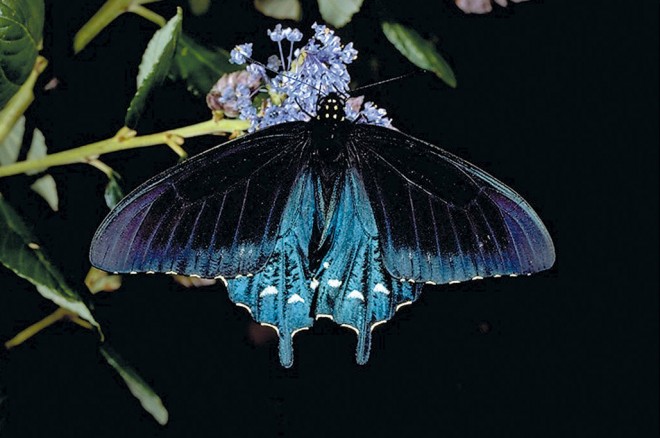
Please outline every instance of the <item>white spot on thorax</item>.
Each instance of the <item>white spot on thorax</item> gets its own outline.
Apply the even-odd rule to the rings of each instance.
[[[297,294],[295,294],[291,296],[287,301],[288,304],[293,304],[299,302],[304,303],[304,299],[299,295]]]
[[[382,283],[378,283],[374,286],[373,291],[375,292],[379,292],[389,296],[390,292]]]
[[[268,286],[262,290],[259,296],[262,297],[270,295],[276,295],[278,292],[277,288],[271,285],[272,286]]]
[[[341,286],[342,282],[341,280],[335,279],[330,279],[329,281],[328,279],[328,284],[330,287],[337,288]]]
[[[358,299],[362,301],[364,301],[364,295],[360,292],[356,290],[352,290],[347,297],[349,299]]]

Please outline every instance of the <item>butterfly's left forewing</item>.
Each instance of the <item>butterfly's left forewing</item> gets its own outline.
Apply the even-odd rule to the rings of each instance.
[[[394,130],[371,125],[355,125],[349,143],[359,158],[359,166],[376,221],[385,266],[394,277],[419,282],[447,283],[491,276],[526,274],[550,268],[554,262],[555,255],[552,241],[545,227],[533,209],[519,195],[502,183],[475,166],[439,148]]]
[[[110,272],[167,272],[211,278],[218,276],[231,277],[248,274],[262,269],[273,252],[277,236],[281,231],[282,213],[287,205],[296,207],[296,200],[289,199],[301,171],[305,166],[305,151],[309,143],[309,129],[305,123],[296,122],[275,126],[216,147],[156,176],[142,185],[120,202],[99,227],[91,244],[90,259],[94,266]]]

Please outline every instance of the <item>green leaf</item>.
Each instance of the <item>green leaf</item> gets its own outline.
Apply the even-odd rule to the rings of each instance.
[[[207,94],[222,75],[241,69],[242,67],[229,63],[229,53],[222,49],[211,50],[201,45],[189,36],[182,34],[177,45],[177,49],[172,67],[170,71],[170,78],[174,80],[184,80],[189,91],[197,96]]]
[[[364,0],[318,0],[319,10],[324,20],[336,28],[342,27],[350,21],[353,15],[359,11]]]
[[[34,192],[38,194],[46,201],[53,211],[58,211],[59,199],[55,180],[51,175],[47,174],[36,180],[30,187]]]
[[[6,137],[0,144],[0,165],[6,165],[13,164],[18,158],[23,140],[25,128],[25,117],[21,116],[11,129]]]
[[[300,20],[302,15],[301,5],[299,0],[254,0],[254,5],[257,10],[263,14],[270,17],[283,20],[284,19]]]
[[[33,135],[31,144],[27,154],[26,161],[41,159],[47,155],[47,147],[45,141],[45,137],[39,129],[35,129],[33,132]],[[26,172],[27,175],[34,175],[46,169],[41,169],[36,169]]]
[[[401,53],[411,62],[421,68],[433,72],[446,83],[452,87],[456,87],[456,78],[450,66],[445,60],[436,50],[434,44],[422,38],[417,32],[398,23],[382,22],[382,30],[387,38],[397,49]]]
[[[0,0],[0,109],[4,107],[12,96],[16,93],[29,76],[35,63],[41,45],[44,16],[44,5],[43,0]]]
[[[109,174],[109,181],[105,189],[104,196],[106,204],[110,209],[114,208],[119,201],[125,196],[119,182],[121,178],[119,174],[113,171]]]
[[[189,4],[192,14],[197,16],[202,15],[206,13],[210,7],[211,1],[209,0],[189,0]]]
[[[45,255],[34,237],[20,217],[0,194],[0,262],[18,275],[34,284],[41,295],[52,301],[59,306],[74,312],[100,329],[98,324],[93,317],[89,309],[82,300],[79,294],[68,286],[60,273]]]
[[[168,422],[169,415],[160,398],[138,374],[135,370],[131,367],[112,349],[108,345],[100,346],[100,351],[109,364],[115,369],[125,382],[131,392],[140,402],[143,408],[152,415],[159,424],[164,425]]]
[[[125,122],[126,126],[135,126],[136,122],[146,103],[148,94],[167,77],[176,50],[177,42],[181,33],[182,11],[179,7],[175,16],[167,22],[167,24],[156,32],[150,41],[143,55],[139,68],[137,79],[137,91],[130,104],[126,115]]]

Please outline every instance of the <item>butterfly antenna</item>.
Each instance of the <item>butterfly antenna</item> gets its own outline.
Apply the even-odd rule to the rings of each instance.
[[[352,93],[377,86],[387,83],[395,81],[415,75],[419,74],[428,73],[428,71],[421,69],[416,70],[412,71],[405,74],[384,80],[373,83],[356,88],[350,91]]]

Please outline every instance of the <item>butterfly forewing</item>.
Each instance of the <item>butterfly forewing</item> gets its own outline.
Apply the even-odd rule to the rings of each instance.
[[[255,272],[262,268],[272,253],[277,235],[281,232],[282,213],[286,205],[297,202],[289,199],[301,169],[306,165],[303,152],[309,145],[309,126],[301,121],[275,126],[216,147],[156,176],[142,185],[117,205],[100,226],[92,242],[89,256],[93,265],[106,271],[121,272],[172,272],[209,278],[220,275],[228,277]]]
[[[394,277],[422,282],[446,283],[490,276],[532,273],[550,268],[554,262],[554,247],[545,227],[532,208],[515,192],[488,174],[463,160],[439,148],[399,132],[377,126],[361,124],[354,127],[349,140],[351,147],[360,158],[359,165],[374,213],[386,268]]]

